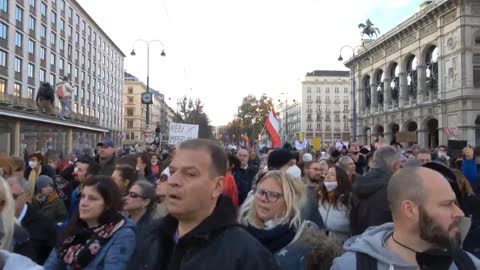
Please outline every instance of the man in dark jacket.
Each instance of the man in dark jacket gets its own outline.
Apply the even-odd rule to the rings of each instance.
[[[98,153],[97,160],[95,160],[99,163],[101,168],[98,174],[101,175],[111,176],[112,175],[116,165],[115,155],[116,149],[113,142],[109,139],[108,138],[103,141],[97,144],[98,150],[97,155]]]
[[[249,155],[248,150],[242,148],[238,151],[237,156],[241,163],[240,167],[234,168],[233,173],[237,186],[239,193],[239,202],[241,205],[246,198],[248,193],[251,189],[253,180],[258,172],[258,168],[253,165],[249,163],[250,156]]]
[[[28,232],[36,254],[36,260],[35,262],[41,265],[45,262],[56,242],[56,230],[55,223],[41,213],[38,209],[27,203],[28,185],[24,178],[20,176],[10,177],[8,180],[12,191],[12,195],[15,201],[16,213],[18,220],[24,229],[25,228]]]
[[[52,86],[47,82],[44,82],[40,87],[37,94],[36,99],[37,106],[39,107],[40,111],[49,114],[52,112],[53,105],[55,100],[54,90]]]
[[[393,173],[400,169],[401,159],[401,154],[396,148],[387,145],[381,147],[375,152],[374,157],[375,167],[363,176],[359,176],[353,185],[351,203],[352,207],[350,217],[353,236],[363,233],[368,227],[380,225],[388,222],[392,222],[392,217],[387,198],[387,188],[389,180]]]
[[[157,229],[158,237],[158,246],[153,245],[149,242],[139,238],[136,242],[145,242],[145,246],[137,248],[132,261],[139,264],[131,265],[131,269],[187,270],[192,269],[199,270],[208,269],[237,270],[250,269],[254,270],[279,269],[271,253],[245,231],[236,225],[235,209],[230,199],[222,195],[227,165],[227,157],[221,146],[213,141],[197,139],[183,142],[177,150],[175,157],[169,167],[170,173],[167,189],[167,207],[170,214],[159,222]],[[137,258],[138,255],[146,258]]]

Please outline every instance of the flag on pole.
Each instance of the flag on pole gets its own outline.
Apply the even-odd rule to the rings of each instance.
[[[272,110],[269,114],[266,120],[266,128],[271,138],[272,144],[272,148],[280,147],[282,146],[282,142],[279,134],[280,126],[279,121],[276,115],[274,108],[272,108]]]
[[[250,148],[250,141],[248,136],[246,132],[242,135],[242,137],[244,146],[248,151]]]
[[[447,138],[449,138],[455,136],[455,128],[441,128],[441,129]]]

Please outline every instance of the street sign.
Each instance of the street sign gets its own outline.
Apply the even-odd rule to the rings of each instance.
[[[145,142],[145,143],[150,144],[152,144],[153,143],[155,138],[153,134],[154,131],[149,127],[147,126],[143,132],[144,132]]]
[[[171,123],[170,125],[169,136],[169,142],[167,142],[171,145],[176,145],[184,141],[198,138],[199,125],[186,124],[176,123]]]

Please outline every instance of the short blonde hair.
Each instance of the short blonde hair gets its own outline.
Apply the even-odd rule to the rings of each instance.
[[[289,224],[292,228],[297,228],[302,224],[301,210],[305,202],[304,190],[305,190],[303,183],[287,173],[277,170],[273,170],[264,175],[257,184],[257,188],[265,179],[272,179],[280,183],[283,189],[283,195],[286,205],[286,211],[280,218],[280,224]],[[255,204],[255,200],[253,197],[252,200],[248,202],[248,209],[244,215],[240,215],[240,223],[247,225],[252,225],[258,228],[265,228],[264,222],[259,219],[256,212]]]

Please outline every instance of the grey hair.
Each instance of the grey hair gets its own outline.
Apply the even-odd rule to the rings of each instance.
[[[424,202],[425,198],[425,190],[420,172],[423,168],[424,171],[426,169],[421,167],[407,166],[409,167],[402,168],[391,177],[387,189],[387,198],[393,218],[397,217],[399,211],[401,207],[402,202],[409,200],[413,202],[418,205],[420,205]]]
[[[346,166],[343,164],[349,160],[353,160],[352,161],[354,160],[349,156],[343,156],[341,157],[340,157],[337,163],[337,165],[343,169],[346,169]]]
[[[28,181],[22,176],[11,176],[7,178],[7,181],[11,184],[15,183],[20,186],[25,193],[30,193],[30,189],[28,183]]]
[[[147,213],[150,213],[154,211],[156,207],[156,199],[155,186],[151,183],[145,180],[138,180],[140,181],[135,181],[132,186],[137,186],[142,190],[141,192],[143,197],[150,200],[150,202],[147,207]]]
[[[386,169],[391,172],[390,166],[391,168],[392,163],[396,161],[400,161],[401,155],[400,151],[392,146],[386,145],[382,146],[375,151],[373,159],[374,159],[376,169],[377,168]]]

